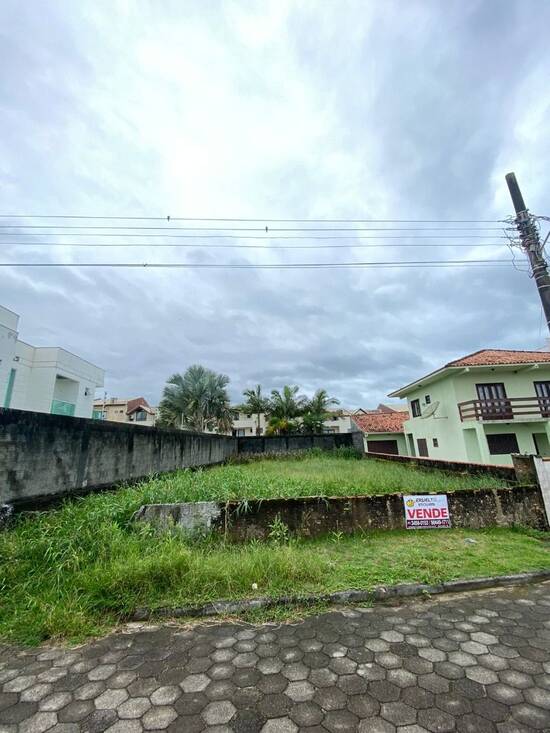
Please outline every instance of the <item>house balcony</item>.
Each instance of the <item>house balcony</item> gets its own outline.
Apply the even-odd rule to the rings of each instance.
[[[469,400],[458,404],[460,418],[462,422],[473,420],[481,422],[500,422],[504,421],[527,422],[546,420],[550,419],[550,397],[527,397]]]

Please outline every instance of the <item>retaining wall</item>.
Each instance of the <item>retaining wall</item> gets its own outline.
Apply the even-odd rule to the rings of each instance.
[[[281,520],[292,534],[309,537],[318,536],[332,532],[352,533],[358,530],[384,530],[405,528],[403,497],[401,493],[383,495],[346,497],[248,500],[245,504],[236,501],[146,505],[136,513],[135,519],[151,522],[163,528],[179,526],[188,531],[218,532],[235,541],[268,538],[274,521]],[[447,493],[452,526],[473,529],[496,526],[508,527],[521,526],[544,530],[547,526],[545,511],[540,489],[534,486],[491,489],[461,490]]]
[[[523,456],[513,456],[514,462],[514,466],[508,466],[455,461],[448,461],[438,459],[366,452],[365,459],[390,461],[425,469],[434,469],[448,473],[458,473],[474,475],[479,474],[489,474],[508,481],[516,481],[516,458],[523,459]]]

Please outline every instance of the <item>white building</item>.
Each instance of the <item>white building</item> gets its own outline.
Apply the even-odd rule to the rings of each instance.
[[[323,423],[323,432],[328,433],[345,433],[352,432],[353,427],[350,416],[354,413],[344,410],[335,410],[329,411],[330,415]],[[232,428],[232,435],[237,436],[252,436],[257,434],[258,416],[259,415],[240,411],[235,413]],[[260,430],[259,435],[265,435],[266,429],[269,423],[269,416],[264,413],[260,413]],[[295,422],[300,423],[302,418],[298,417]]]
[[[55,347],[34,347],[18,339],[18,328],[19,316],[0,305],[0,405],[7,408],[92,418],[93,401],[96,388],[103,386],[104,371],[87,361],[61,348]]]

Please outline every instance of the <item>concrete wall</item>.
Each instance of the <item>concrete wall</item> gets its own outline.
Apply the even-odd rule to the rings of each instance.
[[[506,481],[514,481],[518,480],[514,466],[505,466],[456,461],[449,461],[429,458],[371,453],[365,453],[365,458],[368,459],[392,461],[424,469],[433,469],[447,473],[472,474],[486,474],[495,476],[503,479]]]
[[[318,447],[327,451],[342,446],[353,446],[362,453],[362,438],[360,433],[335,435],[236,438],[220,435],[190,433],[178,430],[165,430],[99,420],[84,419],[0,408],[0,502],[23,506],[71,493],[84,492],[183,468],[221,463],[238,452],[290,452]]]
[[[11,503],[22,506],[64,494],[108,487],[119,482],[147,477],[155,473],[172,471],[180,468],[220,463],[237,452],[236,440],[230,437],[188,433],[175,430],[164,430],[92,420],[22,411],[0,409],[0,503]]]
[[[180,526],[185,529],[203,532],[215,531],[235,541],[268,538],[273,524],[276,520],[284,523],[292,534],[309,537],[335,532],[351,533],[360,530],[405,529],[403,497],[400,493],[372,496],[340,497],[324,498],[312,497],[289,499],[247,500],[245,511],[239,502],[201,502],[200,506],[188,503],[144,506],[136,514],[135,519],[150,522],[162,528]],[[495,526],[507,527],[522,526],[543,530],[547,528],[546,516],[540,488],[534,486],[524,487],[456,491],[447,494],[452,527],[476,529]]]
[[[353,447],[360,452],[363,453],[363,438],[360,432],[354,433],[342,433],[307,435],[295,435],[266,437],[262,436],[249,436],[237,437],[239,453],[280,453],[307,450],[314,448],[320,448],[324,450],[329,450],[340,447]]]

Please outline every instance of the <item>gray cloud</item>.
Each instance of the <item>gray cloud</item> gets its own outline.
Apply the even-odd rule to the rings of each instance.
[[[157,3],[62,2],[37,8],[9,1],[3,4],[0,27],[3,61],[0,73],[0,177],[4,213],[74,213],[123,215],[242,216],[345,218],[501,218],[511,212],[503,174],[515,168],[532,210],[545,214],[550,140],[546,91],[550,68],[545,36],[535,31],[550,20],[550,6],[531,0],[470,2],[301,3],[280,1],[269,3],[165,3],[161,13]],[[197,361],[229,375],[234,400],[245,387],[260,382],[268,389],[295,382],[307,393],[324,386],[347,406],[374,405],[390,391],[453,358],[483,347],[537,348],[544,342],[538,298],[532,280],[511,267],[470,269],[301,270],[218,270],[0,269],[2,304],[22,314],[22,337],[36,344],[59,344],[106,368],[109,395],[143,395],[156,403],[167,376]],[[456,240],[428,240],[439,246],[421,248],[417,239],[383,241],[403,246],[306,250],[157,249],[127,249],[43,247],[77,238],[35,237],[36,247],[2,246],[2,261],[145,261],[237,264],[509,257],[507,249],[444,246]],[[375,240],[358,240],[349,244],[376,244]]]

